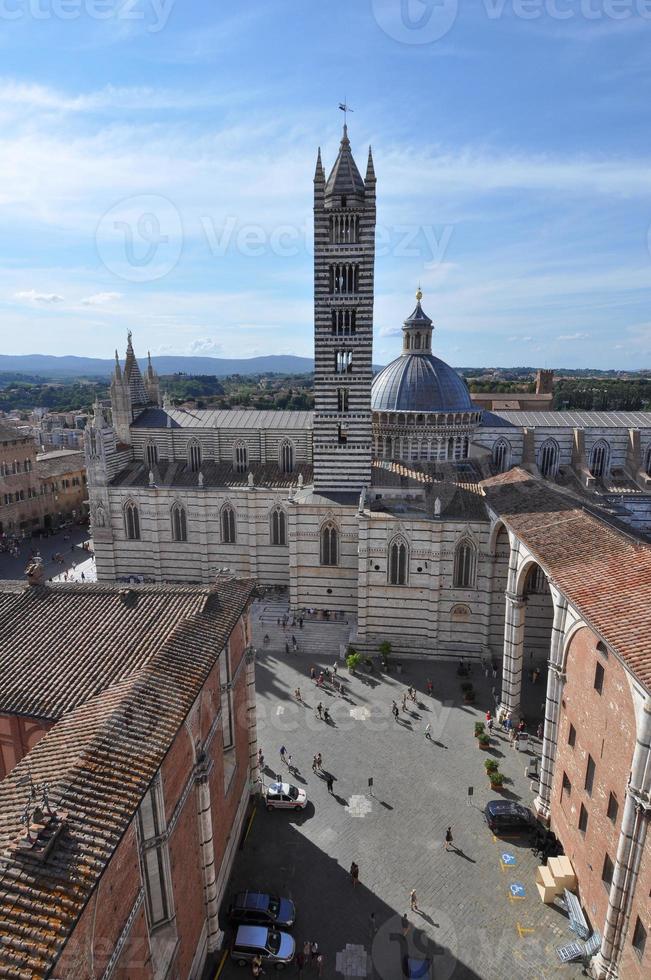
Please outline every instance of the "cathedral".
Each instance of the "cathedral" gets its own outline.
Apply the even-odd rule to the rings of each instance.
[[[256,579],[261,587],[287,589],[289,606],[343,615],[352,624],[351,643],[371,653],[386,639],[402,654],[489,656],[503,653],[508,620],[505,604],[514,535],[492,508],[490,488],[506,478],[549,491],[550,524],[562,523],[564,510],[582,509],[603,526],[642,537],[651,532],[651,412],[484,411],[472,401],[463,378],[435,355],[436,333],[421,292],[402,327],[402,346],[395,359],[374,377],[372,355],[376,205],[376,176],[370,148],[364,178],[356,164],[345,125],[337,158],[328,175],[319,150],[314,178],[314,283],[315,411],[195,410],[170,407],[162,397],[151,359],[143,375],[129,337],[124,365],[116,355],[109,409],[98,404],[85,434],[93,535],[99,579],[210,583],[221,570]],[[529,605],[523,645],[532,655],[547,657],[554,607],[541,557],[521,587]]]

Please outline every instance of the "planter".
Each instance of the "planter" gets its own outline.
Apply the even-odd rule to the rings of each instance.
[[[480,750],[488,750],[490,747],[490,742],[484,742],[480,740],[478,740],[478,745]]]
[[[464,695],[464,703],[466,704],[470,704],[474,703],[475,698],[473,693],[468,693]]]
[[[497,783],[493,783],[491,780],[490,787],[491,785],[491,790],[496,791],[500,791],[504,788],[502,782]]]

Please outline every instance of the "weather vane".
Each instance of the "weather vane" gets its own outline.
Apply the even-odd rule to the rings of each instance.
[[[345,102],[339,103],[339,109],[344,112],[345,126],[347,123],[347,112],[353,112],[354,110],[348,106],[346,100],[343,101]]]

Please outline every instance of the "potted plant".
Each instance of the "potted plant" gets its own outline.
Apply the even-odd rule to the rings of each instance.
[[[483,733],[485,734],[478,736],[478,745],[481,750],[487,750],[490,744],[490,740],[487,734]]]
[[[491,789],[495,790],[499,790],[503,787],[504,778],[503,774],[496,770],[488,774],[490,781]]]
[[[356,669],[360,664],[362,660],[362,656],[354,648],[350,647],[346,658],[346,664],[351,673],[354,674]]]
[[[496,760],[492,759],[487,759],[484,764],[486,771],[489,776],[493,773],[498,772],[498,764]]]
[[[470,703],[474,702],[475,696],[474,689],[472,683],[468,682],[461,683],[461,689],[464,695],[464,703]]]
[[[392,650],[392,646],[390,642],[385,640],[379,646],[379,651],[383,666],[383,667],[387,672],[389,669],[389,657]]]
[[[372,673],[373,667],[373,662],[371,657],[365,657],[363,662],[367,673]]]
[[[479,737],[483,734],[485,734],[485,724],[482,722],[476,722],[474,725],[474,734],[475,738]]]

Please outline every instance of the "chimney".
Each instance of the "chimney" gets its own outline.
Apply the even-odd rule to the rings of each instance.
[[[29,585],[33,587],[42,586],[45,584],[45,572],[42,558],[36,554],[25,568],[25,572]]]

